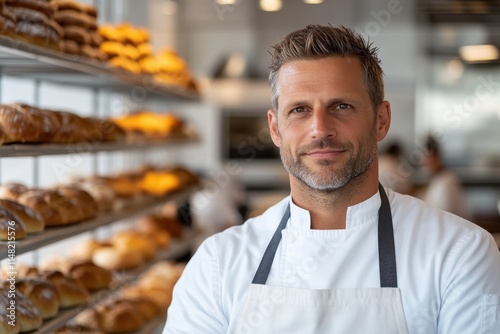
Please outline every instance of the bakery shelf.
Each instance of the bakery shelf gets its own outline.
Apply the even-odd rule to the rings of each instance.
[[[44,80],[67,85],[83,86],[116,90],[134,96],[139,95],[144,97],[148,95],[165,96],[188,100],[197,100],[201,97],[198,92],[173,85],[168,85],[157,82],[149,75],[133,74],[100,62],[78,56],[69,55],[38,46],[4,36],[0,36],[0,69],[1,73],[13,76],[26,77]]]
[[[187,231],[182,238],[177,239],[173,239],[169,246],[163,250],[157,251],[156,255],[154,259],[133,270],[122,271],[118,273],[119,278],[115,278],[114,286],[109,290],[101,290],[92,295],[91,299],[88,304],[61,311],[56,317],[47,321],[36,331],[32,334],[42,334],[51,333],[63,326],[85,309],[111,296],[113,292],[129,284],[145,271],[153,264],[158,261],[165,260],[174,260],[190,251],[196,234],[191,231]],[[166,313],[159,315],[147,323],[137,334],[142,334],[151,333],[165,322],[166,317]]]
[[[189,195],[196,189],[193,186],[192,188],[182,191],[160,198],[155,198],[142,201],[134,205],[129,206],[116,212],[101,215],[96,218],[76,224],[58,227],[47,227],[44,232],[37,235],[28,236],[24,239],[15,242],[15,256],[19,255],[67,238],[86,232],[122,219],[128,218],[145,213],[169,200],[182,200],[187,199]],[[5,240],[0,243],[0,260],[7,258],[8,243]]]
[[[56,155],[79,154],[101,152],[144,150],[146,149],[163,148],[174,145],[180,144],[195,143],[199,139],[194,135],[188,135],[184,136],[174,136],[170,138],[154,140],[142,140],[138,142],[86,142],[71,144],[8,144],[0,145],[0,157],[27,157],[51,155]]]

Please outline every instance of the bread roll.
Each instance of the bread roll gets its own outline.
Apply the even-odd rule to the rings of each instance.
[[[0,206],[14,213],[23,223],[27,233],[39,233],[43,231],[45,226],[45,221],[44,223],[43,218],[39,213],[32,209],[19,203],[8,200],[0,200]]]
[[[79,208],[81,215],[78,220],[84,220],[92,218],[97,215],[98,207],[97,203],[91,195],[87,192],[81,189],[75,187],[63,186],[57,188],[57,192],[67,198],[71,200],[76,207]]]
[[[50,17],[54,15],[56,8],[56,6],[49,1],[41,0],[42,1],[30,0],[5,0],[5,4],[9,7],[20,7],[32,9],[43,13],[47,16]]]
[[[160,313],[161,310],[159,306],[152,300],[146,297],[139,297],[135,298],[123,299],[131,303],[134,307],[140,314],[143,318],[144,320],[148,321],[150,320]]]
[[[8,265],[2,267],[2,273],[1,278],[9,278],[10,276],[9,272],[15,272],[16,274],[16,278],[34,277],[39,276],[40,273],[37,267],[30,266],[22,264],[17,264],[15,268],[15,270],[11,270]]]
[[[137,224],[138,230],[144,233],[149,234],[154,233],[159,230],[167,231],[172,238],[178,238],[182,236],[183,231],[183,227],[177,219],[156,215],[147,215],[140,218]]]
[[[54,284],[57,290],[60,302],[60,307],[65,308],[85,304],[89,301],[89,295],[87,291],[79,282],[74,279],[70,277],[65,275],[59,271],[52,271],[50,272],[45,272],[44,276]]]
[[[17,201],[20,195],[21,195],[29,190],[27,186],[17,183],[8,183],[0,186],[0,198],[2,199],[6,199],[14,201]]]
[[[118,300],[96,306],[96,316],[99,327],[101,329],[107,333],[123,333],[137,331],[144,325],[144,319],[139,312],[135,309],[133,304],[124,300]]]
[[[29,190],[18,197],[18,202],[24,205],[29,207],[37,212],[42,216],[46,226],[55,226],[63,224],[64,222],[60,213],[58,209],[51,205],[47,202],[44,196],[45,192],[40,190]]]
[[[0,207],[0,240],[5,241],[14,242],[22,239],[26,237],[25,227],[22,221],[15,214],[8,210]]]
[[[71,258],[76,261],[92,261],[94,251],[100,248],[105,247],[110,247],[111,245],[110,243],[94,240],[96,239],[90,239],[83,242],[79,243],[72,248],[69,253]]]
[[[6,137],[5,143],[22,142],[46,142],[53,138],[56,135],[59,124],[57,118],[51,113],[23,104],[15,104],[5,105],[0,105],[0,122],[2,123]],[[20,22],[17,27],[19,29],[23,28]]]
[[[0,308],[3,312],[0,312],[0,333],[5,334],[18,334],[21,328],[20,323],[16,319],[14,308],[16,306],[11,306],[10,301],[14,298],[10,298],[9,293],[10,293],[9,288],[5,288],[0,285]]]
[[[88,192],[95,200],[98,205],[98,209],[100,212],[111,211],[116,195],[113,189],[105,180],[99,178],[93,177],[95,178],[89,178],[76,180],[70,185],[78,188]]]
[[[60,124],[58,131],[55,137],[51,139],[51,142],[56,143],[75,143],[89,141],[92,136],[94,129],[92,124],[87,120],[75,114],[67,112],[61,111],[51,111],[57,119]],[[79,54],[79,48],[78,43],[65,40],[63,45],[69,44],[69,47],[74,47],[76,43]]]
[[[92,262],[99,266],[109,270],[123,270],[135,268],[139,266],[143,263],[143,255],[137,252],[132,250],[128,250],[120,249],[113,247],[103,247],[95,250],[92,257]]]
[[[21,333],[32,331],[39,328],[42,324],[42,319],[41,315],[39,311],[28,298],[18,291],[16,291],[15,294],[16,316],[16,322],[19,322],[20,328]]]
[[[113,235],[110,240],[114,247],[120,250],[126,251],[130,251],[135,252],[141,254],[144,259],[148,261],[154,258],[156,250],[155,246],[146,236],[139,233],[135,231],[121,231]]]
[[[96,265],[91,262],[84,262],[80,263],[75,263],[70,266],[67,272],[67,274],[79,282],[83,286],[88,290],[97,290],[101,289],[108,288],[112,280],[112,274],[110,271]]]
[[[170,305],[172,298],[172,291],[162,288],[145,288],[141,286],[130,286],[123,289],[120,294],[125,298],[129,298],[146,297],[150,299],[156,303],[161,309],[166,309]]]
[[[79,326],[92,329],[98,331],[96,330],[100,330],[99,325],[97,321],[97,313],[95,309],[93,308],[88,308],[78,314],[74,319],[74,322]]]
[[[43,190],[42,192],[45,200],[49,205],[57,210],[61,216],[62,224],[68,224],[78,222],[82,220],[83,215],[81,207],[78,206],[77,201],[71,199],[66,197],[60,193],[56,191],[50,190]]]
[[[43,319],[48,319],[54,317],[58,312],[60,304],[57,291],[54,285],[49,280],[39,277],[28,277],[26,278],[18,279],[16,282],[16,288],[28,298],[38,310]]]

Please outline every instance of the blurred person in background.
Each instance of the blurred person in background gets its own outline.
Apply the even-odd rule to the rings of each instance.
[[[456,174],[451,170],[445,167],[443,162],[441,149],[437,140],[431,136],[427,136],[425,140],[425,154],[423,163],[423,167],[429,175],[429,182],[423,193],[419,197],[432,206],[459,216],[468,220],[469,216],[465,193],[461,183]]]
[[[394,141],[381,152],[379,156],[379,181],[384,186],[402,194],[410,194],[414,188],[411,179],[411,175],[413,171],[413,167],[409,166],[409,163],[405,162],[403,155],[403,151],[402,147],[398,142]]]

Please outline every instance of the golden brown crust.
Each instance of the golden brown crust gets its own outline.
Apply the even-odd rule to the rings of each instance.
[[[74,40],[76,42],[81,45],[87,44],[91,44],[91,39],[90,35],[86,29],[75,25],[67,25],[63,27],[64,33],[64,39]]]
[[[44,231],[45,223],[42,216],[37,212],[31,208],[16,202],[9,200],[0,200],[0,206],[14,213],[23,223],[27,233],[38,233]]]
[[[64,10],[60,10],[56,12],[53,18],[62,26],[74,25],[77,26],[82,27],[86,29],[93,30],[97,29],[97,24],[96,19],[85,14],[81,13],[71,10],[66,9]]]
[[[14,242],[22,239],[26,237],[26,230],[24,225],[22,221],[14,214],[8,210],[4,209],[5,208],[0,208],[0,240]]]
[[[139,266],[143,263],[143,255],[137,252],[130,250],[119,249],[114,247],[101,247],[94,250],[92,257],[92,262],[99,266],[109,270],[125,270],[135,268]]]
[[[96,329],[85,326],[79,325],[67,325],[55,331],[55,334],[104,334],[104,333]]]
[[[10,8],[15,7],[20,7],[27,8],[39,11],[43,13],[47,16],[50,17],[54,15],[56,8],[56,6],[50,2],[50,0],[13,0],[6,0],[5,5]]]
[[[61,46],[61,50],[65,53],[75,55],[79,55],[80,53],[80,46],[75,41],[71,40],[63,40]],[[62,137],[60,138],[66,138],[64,137],[60,136]]]
[[[59,297],[56,288],[49,280],[39,277],[20,278],[16,280],[16,288],[27,297],[28,297],[33,304],[39,311],[43,319],[48,319],[53,317],[59,312]]]
[[[55,207],[47,202],[45,198],[45,191],[37,190],[29,190],[21,195],[18,199],[18,202],[22,204],[31,208],[36,211],[42,216],[46,226],[55,226],[65,224],[65,222],[59,210]]]
[[[83,216],[82,209],[77,205],[77,201],[73,200],[72,198],[68,198],[56,191],[50,190],[43,190],[43,195],[46,202],[51,206],[58,210],[62,220],[62,224],[66,224],[75,223],[81,221]]]
[[[29,190],[25,185],[17,183],[9,183],[1,185],[0,186],[0,198],[15,201],[17,201],[18,197]]]
[[[15,321],[19,328],[20,332],[27,332],[32,331],[39,328],[42,324],[42,318],[40,313],[38,310],[28,298],[16,289],[15,289],[15,297],[6,299],[10,304],[10,300],[15,300]],[[11,288],[0,288],[0,296],[9,296],[11,292]],[[4,313],[2,307],[2,311],[0,314]],[[3,303],[6,301],[2,301],[2,305]]]
[[[84,11],[83,4],[77,1],[69,0],[52,0],[52,3],[54,3],[59,11],[66,10],[70,10],[75,11],[80,13]]]
[[[89,295],[86,289],[76,280],[66,275],[59,271],[50,271],[44,273],[44,277],[45,277],[53,283],[57,290],[60,302],[60,307],[63,308],[72,307],[78,305],[86,304],[89,299]]]
[[[91,4],[82,4],[83,11],[88,15],[92,17],[97,18],[98,16],[98,12],[95,6]]]
[[[96,308],[97,321],[101,329],[107,333],[120,333],[138,331],[144,324],[144,320],[140,313],[136,311],[133,304],[124,300],[117,300],[106,304],[98,305]]]
[[[134,298],[126,298],[125,300],[131,303],[134,307],[146,321],[150,320],[160,313],[161,309],[154,301],[149,298],[145,297],[138,297]]]
[[[74,143],[86,141],[90,141],[91,135],[93,131],[93,125],[84,118],[77,115],[69,112],[59,111],[51,111],[55,116],[58,120],[60,124],[59,130],[55,137],[50,142],[57,143]]]
[[[97,203],[91,195],[87,192],[83,190],[73,187],[66,186],[62,186],[57,188],[57,192],[68,199],[72,201],[74,205],[78,208],[78,212],[75,211],[75,213],[80,213],[79,218],[75,217],[75,220],[84,220],[92,218],[97,215],[98,208]]]
[[[10,143],[15,142],[39,142],[48,141],[56,135],[59,124],[57,120],[52,114],[27,105],[15,104],[11,104],[9,105],[0,105],[0,120],[3,124],[5,134],[7,138],[6,142]]]
[[[70,276],[79,282],[88,290],[97,290],[101,289],[108,288],[112,280],[112,274],[110,271],[96,265],[91,262],[83,262],[81,263],[75,263],[70,266],[67,272]]]

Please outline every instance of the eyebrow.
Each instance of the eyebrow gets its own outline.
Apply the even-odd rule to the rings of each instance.
[[[336,98],[329,99],[327,102],[327,106],[330,107],[337,104],[343,103],[350,104],[354,104],[354,102],[352,98],[342,97],[334,97]],[[293,101],[292,99],[292,101],[284,105],[284,109],[286,110],[300,106],[304,106],[304,105],[308,106],[311,104],[305,100],[301,100]]]

